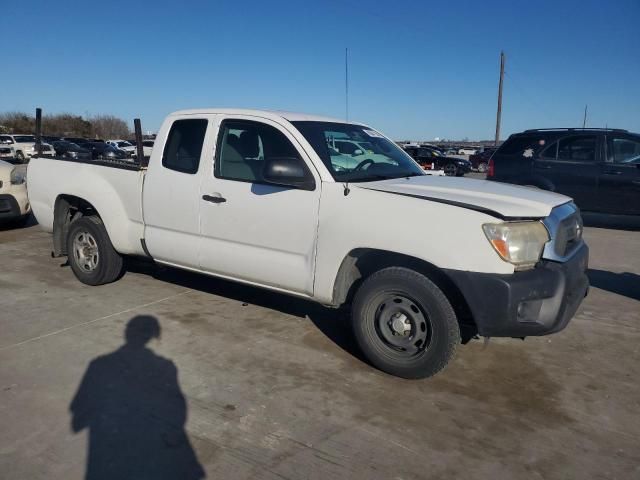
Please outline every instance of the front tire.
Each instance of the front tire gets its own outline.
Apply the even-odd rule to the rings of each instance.
[[[16,161],[21,164],[22,164],[26,163],[25,158],[25,157],[22,151],[18,151],[15,155]]]
[[[369,362],[380,370],[396,376],[412,379],[430,377],[440,371],[451,361],[460,342],[460,330],[454,310],[443,292],[427,277],[410,269],[399,267],[390,267],[376,272],[364,281],[356,293],[352,307],[352,328],[358,345]]]
[[[478,172],[481,173],[486,173],[486,172],[488,169],[488,164],[485,162],[481,162],[478,166]]]
[[[71,223],[67,238],[67,247],[68,261],[76,277],[83,283],[94,286],[110,283],[118,279],[123,271],[123,257],[115,251],[102,220],[96,216],[86,216],[78,219]]]

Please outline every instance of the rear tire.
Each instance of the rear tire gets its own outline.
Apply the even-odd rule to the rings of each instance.
[[[456,348],[460,341],[460,329],[454,310],[443,292],[428,278],[410,269],[399,267],[390,267],[376,272],[366,279],[356,293],[352,307],[352,327],[357,343],[368,361],[380,370],[396,376],[412,379],[430,377],[440,371],[453,359]]]
[[[76,277],[83,283],[94,286],[110,283],[118,279],[123,272],[123,257],[116,252],[110,240],[107,232],[101,219],[96,216],[86,216],[78,219],[71,223],[67,238],[67,247],[68,261]]]
[[[457,176],[458,174],[458,167],[453,163],[449,163],[445,165],[444,170],[446,176]]]
[[[18,151],[15,155],[16,161],[21,164],[22,164],[26,163],[25,158],[25,157],[22,151]]]
[[[488,164],[485,162],[481,162],[478,166],[478,172],[480,173],[484,173],[486,172],[488,168]]]

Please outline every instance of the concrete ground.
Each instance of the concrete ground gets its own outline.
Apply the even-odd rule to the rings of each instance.
[[[139,265],[117,282],[100,288],[80,285],[62,259],[50,258],[50,237],[33,227],[0,230],[0,479],[69,479],[88,478],[142,478],[139,472],[151,468],[153,478],[329,479],[334,478],[387,479],[461,478],[640,479],[640,232],[587,227],[584,233],[591,248],[591,292],[567,330],[553,336],[521,340],[493,339],[485,349],[479,340],[459,348],[458,356],[446,370],[430,380],[406,381],[380,373],[361,361],[347,332],[344,315],[304,301],[191,274]],[[129,342],[124,346],[124,333],[129,323]],[[158,332],[159,336],[143,348],[144,342]]]

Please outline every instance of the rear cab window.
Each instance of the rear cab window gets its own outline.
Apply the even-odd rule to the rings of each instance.
[[[162,159],[162,165],[168,169],[183,173],[194,174],[198,171],[202,149],[208,124],[208,120],[204,119],[180,119],[175,121],[172,125],[168,135]]]

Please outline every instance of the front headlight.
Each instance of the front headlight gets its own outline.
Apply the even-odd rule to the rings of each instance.
[[[15,168],[11,171],[10,178],[10,183],[13,185],[21,185],[21,184],[25,183],[25,172],[21,171],[19,171]]]
[[[522,270],[531,267],[537,263],[542,253],[544,246],[550,239],[549,234],[545,226],[540,221],[527,221],[525,222],[509,222],[493,224],[484,224],[483,229],[486,236],[493,247],[502,259],[515,265],[516,270]]]

